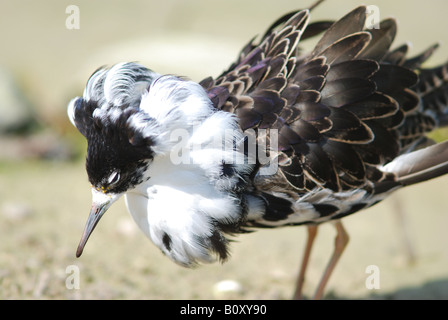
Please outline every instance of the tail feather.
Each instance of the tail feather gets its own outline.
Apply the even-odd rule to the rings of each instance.
[[[430,47],[417,56],[408,59],[404,59],[409,46],[405,45],[391,52],[385,59],[390,63],[394,62],[406,68],[414,70],[418,76],[418,82],[412,87],[417,103],[409,103],[410,106],[416,106],[416,108],[407,110],[403,122],[398,130],[401,147],[401,154],[406,154],[422,146],[421,141],[427,141],[426,135],[434,130],[448,126],[448,62],[433,68],[423,68],[422,64],[427,61],[438,47],[438,43]]]
[[[438,42],[428,48],[418,55],[414,57],[405,60],[402,64],[403,67],[414,70],[415,69],[420,69],[422,64],[428,60],[439,46]]]
[[[383,171],[390,172],[394,174],[397,178],[395,181],[395,186],[407,186],[432,179],[448,173],[448,140],[416,151],[401,155],[383,167]],[[380,187],[382,182],[379,182],[378,187]]]
[[[437,123],[438,127],[443,127],[448,125],[448,63],[447,63],[431,69],[422,69],[419,76],[420,80],[416,89],[422,100],[423,109],[434,117]]]

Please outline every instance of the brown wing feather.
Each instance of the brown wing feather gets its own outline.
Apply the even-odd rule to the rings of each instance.
[[[439,98],[447,99],[448,86],[447,67],[420,71],[423,81],[418,84],[418,75],[413,69],[419,67],[431,54],[435,46],[414,58],[406,60],[407,44],[390,51],[396,32],[396,20],[388,19],[380,23],[381,29],[364,29],[366,7],[360,6],[334,23],[314,23],[308,33],[309,11],[305,10],[286,15],[274,23],[257,46],[252,40],[242,51],[238,60],[225,72],[215,80],[208,78],[201,82],[216,108],[236,113],[243,131],[250,129],[263,129],[278,130],[278,156],[280,169],[275,178],[269,177],[284,189],[288,185],[292,193],[299,194],[317,186],[329,188],[337,191],[361,186],[385,178],[374,166],[385,164],[396,157],[412,143],[423,138],[425,133],[434,127],[433,120],[418,107],[420,95],[424,96],[431,107],[441,109]],[[297,45],[301,37],[308,38],[326,30],[311,53],[298,55]],[[258,179],[258,187],[266,189],[265,181]],[[439,84],[435,91],[433,81]]]

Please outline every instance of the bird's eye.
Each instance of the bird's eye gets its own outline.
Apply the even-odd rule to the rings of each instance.
[[[118,182],[120,178],[120,176],[119,172],[115,171],[109,176],[108,180],[108,184],[111,185],[112,185]]]

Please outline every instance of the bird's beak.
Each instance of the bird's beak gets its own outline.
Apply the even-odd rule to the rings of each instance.
[[[76,253],[76,257],[80,257],[87,242],[94,229],[101,218],[114,202],[118,199],[120,195],[112,194],[106,194],[101,191],[92,188],[92,204],[90,213],[88,218],[79,244]]]

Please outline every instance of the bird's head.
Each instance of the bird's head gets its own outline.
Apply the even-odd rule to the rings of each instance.
[[[105,123],[100,121],[92,124],[91,130],[87,136],[88,145],[87,149],[86,168],[92,191],[92,205],[90,214],[77,252],[77,256],[81,255],[84,246],[93,230],[100,219],[110,206],[125,193],[146,180],[144,174],[149,164],[154,157],[154,153],[151,147],[153,142],[149,139],[143,139],[137,142],[136,132],[128,128],[126,119],[132,118],[132,113],[137,111],[132,109],[122,113],[114,122]]]
[[[86,169],[91,186],[92,194],[92,205],[89,217],[77,251],[77,256],[80,256],[89,237],[98,222],[111,205],[125,193],[144,181],[144,173],[154,154],[153,148],[155,141],[149,137],[144,137],[143,132],[136,127],[136,123],[143,120],[150,124],[156,125],[156,120],[144,114],[138,109],[142,96],[156,76],[156,74],[136,63],[118,64],[110,69],[99,69],[89,78],[83,97],[76,98],[71,101],[68,108],[69,118],[88,141],[86,164]]]
[[[205,92],[198,84],[175,77],[159,75],[136,63],[122,63],[109,68],[100,68],[88,80],[83,96],[75,98],[69,103],[68,114],[71,121],[87,140],[86,168],[92,191],[92,207],[76,255],[80,256],[87,241],[98,222],[111,205],[123,195],[149,179],[145,174],[155,157],[169,153],[176,141],[170,141],[170,134],[177,129],[191,130],[195,123],[202,121],[213,113],[212,105]]]

